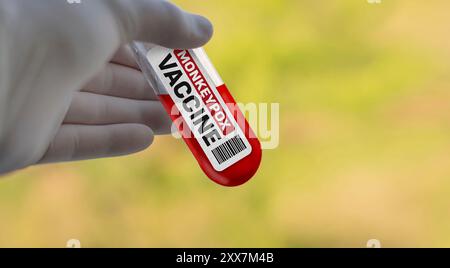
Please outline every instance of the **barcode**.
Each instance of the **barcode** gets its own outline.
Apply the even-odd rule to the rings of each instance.
[[[243,151],[247,148],[242,140],[239,136],[235,136],[223,144],[212,150],[212,152],[215,158],[219,164],[221,164],[239,153]]]

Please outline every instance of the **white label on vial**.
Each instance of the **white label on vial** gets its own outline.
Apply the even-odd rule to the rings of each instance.
[[[210,76],[193,50],[175,50],[159,47],[154,47],[148,52],[147,57],[162,84],[165,88],[173,101],[190,130],[198,142],[216,171],[222,171],[231,166],[250,154],[252,149],[250,144],[219,93]]]

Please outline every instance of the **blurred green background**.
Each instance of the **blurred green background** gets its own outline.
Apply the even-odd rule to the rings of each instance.
[[[264,152],[262,165],[256,177],[243,187],[228,189],[213,184],[203,174],[183,142],[169,137],[159,137],[148,151],[129,157],[36,167],[12,174],[0,181],[0,246],[61,247],[71,238],[79,239],[85,247],[364,247],[369,239],[379,239],[384,247],[421,247],[450,246],[450,30],[449,1],[382,0],[381,4],[370,4],[365,0],[237,0],[217,1],[176,1],[188,10],[206,15],[215,24],[215,36],[206,49],[219,71],[239,102],[279,102],[281,110],[280,145],[278,149]]]

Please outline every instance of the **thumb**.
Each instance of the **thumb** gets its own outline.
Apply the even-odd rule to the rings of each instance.
[[[213,32],[213,28],[209,20],[201,16],[185,12],[175,5],[165,0],[114,0],[116,1],[106,0],[115,14],[122,31],[125,42],[134,40],[153,43],[159,45],[170,48],[193,48],[202,46],[209,41]]]

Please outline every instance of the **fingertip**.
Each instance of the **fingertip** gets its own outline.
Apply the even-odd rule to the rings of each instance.
[[[205,17],[187,12],[167,0],[118,0],[109,2],[121,28],[126,42],[133,40],[152,43],[158,45],[169,48],[188,49],[202,46],[210,40],[213,34],[213,27],[211,22]]]
[[[153,144],[155,135],[153,130],[150,127],[143,124],[121,124],[116,126],[121,129],[116,133],[117,136],[115,140],[114,144],[112,144],[110,149],[109,154],[114,155],[126,155],[135,153],[140,152],[149,148]]]
[[[145,125],[135,125],[134,130],[130,136],[130,140],[135,142],[134,146],[135,152],[138,152],[144,150],[148,148],[153,144],[154,140],[154,134],[153,130],[149,127]]]
[[[214,28],[211,22],[205,17],[198,15],[193,15],[196,22],[196,27],[198,30],[198,47],[205,45],[212,37],[214,32]]]
[[[155,41],[161,45],[168,48],[179,49],[187,49],[200,47],[207,43],[211,39],[213,32],[213,27],[211,22],[206,17],[186,11],[169,1],[162,1],[160,7],[165,12],[161,12],[161,20],[165,22],[160,26],[161,35],[158,36],[164,38]]]

